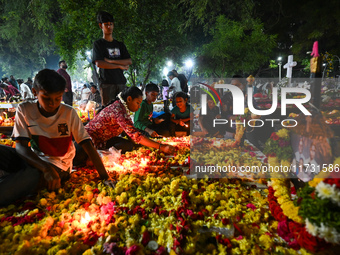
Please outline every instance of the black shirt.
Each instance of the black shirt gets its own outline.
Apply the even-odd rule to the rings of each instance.
[[[118,60],[127,59],[131,58],[129,53],[124,43],[114,40],[110,42],[102,38],[94,42],[93,49],[93,57],[92,61],[95,65],[95,61],[100,60],[104,60],[104,58],[114,60]],[[123,70],[119,69],[105,69],[99,68],[100,82],[104,84],[126,84],[126,79],[123,73]]]

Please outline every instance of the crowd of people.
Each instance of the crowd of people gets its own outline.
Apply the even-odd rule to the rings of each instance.
[[[185,76],[173,70],[168,73],[169,83],[165,78],[162,83],[164,106],[164,114],[154,117],[153,105],[160,93],[159,85],[152,83],[147,84],[144,90],[145,100],[142,90],[135,86],[127,87],[123,71],[128,69],[132,62],[129,54],[124,44],[113,39],[112,34],[114,25],[112,15],[106,12],[99,12],[97,20],[104,37],[94,42],[92,62],[99,68],[99,92],[95,85],[91,84],[90,88],[85,84],[82,90],[81,100],[97,102],[100,107],[96,112],[95,117],[84,126],[73,106],[73,94],[70,76],[67,72],[67,65],[64,60],[59,61],[59,70],[43,69],[35,77],[32,85],[30,78],[26,83],[20,79],[16,81],[12,75],[11,80],[4,78],[1,83],[1,87],[5,94],[10,97],[21,95],[24,100],[17,108],[12,138],[16,143],[15,149],[0,145],[0,194],[7,194],[0,197],[0,206],[11,203],[17,199],[44,187],[50,190],[57,190],[70,176],[70,172],[74,166],[80,166],[85,163],[87,159],[91,160],[100,177],[108,185],[113,186],[113,182],[106,171],[97,151],[113,147],[124,152],[132,150],[141,145],[157,149],[161,152],[171,154],[175,151],[173,146],[155,141],[150,137],[176,136],[177,132],[183,132],[188,136],[193,126],[193,109],[189,102],[188,89],[188,82]],[[212,114],[208,117],[231,116],[232,100],[226,93],[221,112],[212,100],[208,99],[208,108]],[[226,130],[216,130],[201,114],[200,123],[204,135],[224,134]],[[174,103],[170,111],[169,99]]]

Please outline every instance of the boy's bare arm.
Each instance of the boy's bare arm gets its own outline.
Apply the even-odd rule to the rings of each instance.
[[[90,140],[87,140],[83,142],[82,141],[81,145],[86,153],[87,153],[89,157],[97,171],[100,176],[101,179],[108,179],[110,178],[107,172],[97,151]]]
[[[44,161],[37,156],[31,149],[28,144],[28,141],[24,140],[17,140],[16,143],[16,150],[19,155],[30,165],[39,170],[43,173],[44,177],[47,182],[48,189],[51,190],[55,190],[60,188],[61,186],[61,182],[59,175],[52,165],[45,161]]]

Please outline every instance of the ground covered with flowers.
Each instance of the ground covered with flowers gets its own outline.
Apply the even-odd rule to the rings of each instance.
[[[189,151],[189,138],[175,138],[161,141],[174,144],[177,152],[173,157],[166,156],[153,149],[140,148],[122,156],[113,163],[108,155],[104,156],[104,162],[108,166],[111,176],[118,181],[113,189],[99,181],[96,171],[88,167],[79,169],[71,174],[71,178],[62,188],[55,192],[41,191],[37,195],[0,209],[0,254],[46,254],[50,255],[73,254],[311,254],[294,242],[284,240],[278,235],[279,219],[273,217],[269,208],[268,189],[257,189],[255,185],[251,186],[236,178],[230,179],[188,178],[183,172],[187,170]],[[232,157],[236,160],[236,154]]]

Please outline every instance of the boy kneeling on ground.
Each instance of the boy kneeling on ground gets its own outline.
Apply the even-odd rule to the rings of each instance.
[[[14,129],[13,130],[12,139],[16,141],[16,149],[0,145],[0,206],[9,204],[22,197],[36,191],[38,188],[47,187],[50,191],[60,189],[61,183],[69,179],[72,168],[72,161],[75,155],[75,149],[72,139],[74,136],[75,141],[82,146],[92,161],[101,179],[107,180],[106,183],[111,186],[113,185],[112,181],[107,173],[99,155],[93,146],[92,142],[76,112],[73,108],[67,105],[61,104],[62,97],[65,89],[66,83],[65,79],[54,70],[44,69],[36,75],[32,91],[39,101],[25,102],[19,105],[16,112]]]

